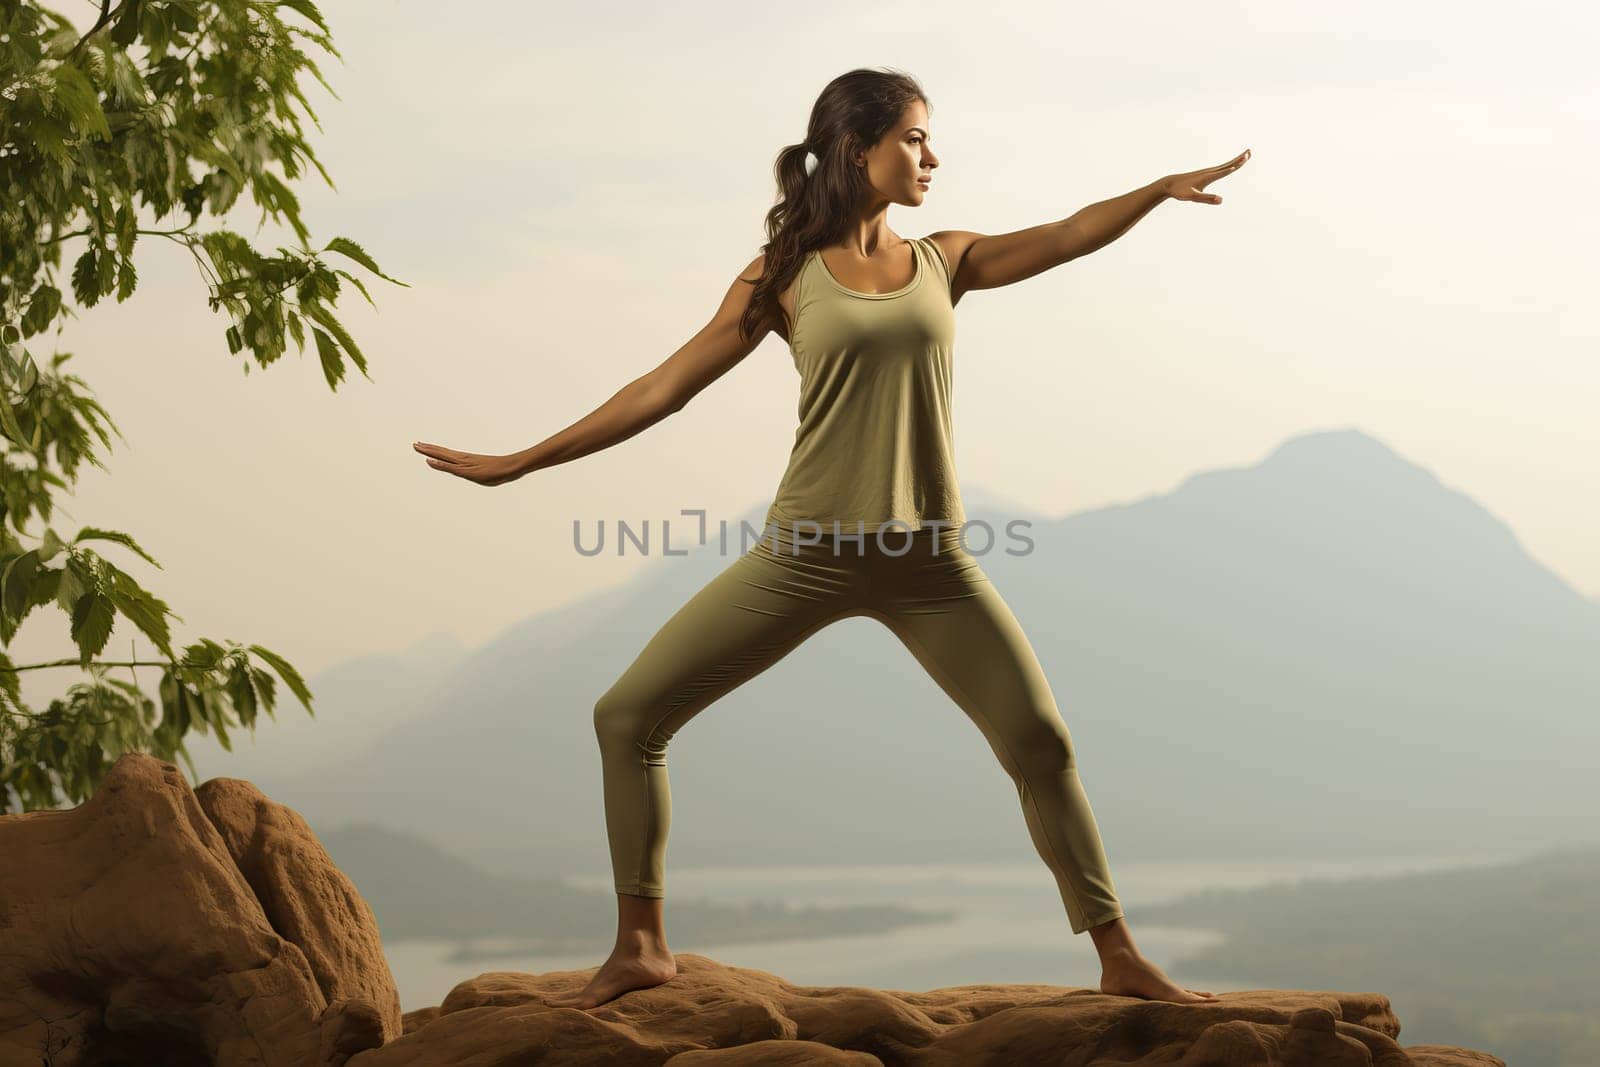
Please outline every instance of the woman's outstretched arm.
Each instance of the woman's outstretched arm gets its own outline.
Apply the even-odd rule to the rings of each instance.
[[[952,266],[952,300],[965,291],[995,288],[1024,280],[1048,269],[1093,252],[1123,235],[1155,206],[1168,198],[1220,205],[1221,197],[1204,192],[1206,185],[1238,169],[1251,156],[1248,149],[1227,163],[1196,171],[1167,176],[1118,197],[1090,204],[1065,219],[1005,234],[987,235],[970,231],[945,231],[930,236],[938,240]]]
[[[501,485],[540,469],[564,463],[604,449],[629,438],[684,407],[691,398],[751,353],[765,336],[766,328],[747,341],[740,340],[737,327],[765,261],[760,255],[733,282],[714,316],[698,333],[658,366],[627,384],[593,412],[555,434],[519,452],[506,455],[468,453],[421,441],[412,443],[415,450],[427,457],[429,465],[486,486]]]

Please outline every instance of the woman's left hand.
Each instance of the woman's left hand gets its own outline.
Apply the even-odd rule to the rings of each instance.
[[[1174,199],[1220,205],[1222,197],[1203,192],[1208,184],[1235,171],[1247,161],[1251,153],[1247,148],[1243,153],[1228,162],[1218,166],[1187,173],[1168,176],[1162,182],[1161,189],[1168,196]]]

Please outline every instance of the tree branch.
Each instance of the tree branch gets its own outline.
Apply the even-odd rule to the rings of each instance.
[[[11,672],[54,667],[84,667],[79,658],[67,658],[61,660],[22,665],[0,666],[0,671]],[[182,662],[161,660],[149,661],[131,660],[127,661],[92,661],[87,667],[106,667],[165,666],[169,665],[186,666]]]
[[[165,230],[138,229],[134,232],[140,235],[151,235],[168,236],[189,233],[198,220],[194,220],[179,229]],[[90,235],[94,232],[90,228],[61,234],[55,237],[40,242],[41,246],[60,242],[71,238]]]
[[[113,10],[110,5],[110,0],[101,0],[101,7],[98,19],[83,36],[63,58],[69,58],[78,51],[89,38],[102,29],[109,23]],[[121,9],[120,3],[116,11]]]

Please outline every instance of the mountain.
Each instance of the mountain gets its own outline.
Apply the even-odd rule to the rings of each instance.
[[[1212,889],[1139,909],[1142,922],[1216,929],[1226,938],[1185,955],[1169,971],[1175,978],[1203,976],[1272,986],[1286,984],[1332,989],[1383,989],[1405,1024],[1411,1042],[1486,1048],[1518,1067],[1550,1067],[1594,1061],[1595,1020],[1600,1019],[1600,993],[1593,981],[1600,945],[1595,886],[1600,880],[1600,843],[1545,851],[1509,862],[1378,877],[1305,879],[1248,889]]]
[[[1114,867],[1120,859],[1508,852],[1586,836],[1600,797],[1586,758],[1600,743],[1600,609],[1530,557],[1504,521],[1362,431],[1338,429],[1295,436],[1254,465],[1196,473],[1172,491],[1057,518],[1031,516],[1032,552],[1007,555],[1009,511],[987,511],[968,493],[968,518],[992,521],[1000,539],[978,559],[1028,632],[1076,744],[1080,768]],[[675,806],[668,868],[707,865],[1034,859],[1014,789],[978,731],[880,622],[855,616],[821,630],[783,660],[704,710],[675,737],[669,757]],[[491,871],[532,876],[609,872],[592,707],[660,625],[733,557],[707,548],[653,562],[638,579],[586,603],[540,614],[463,659],[434,687],[430,706],[316,773],[264,767],[251,776],[320,829],[351,818],[407,826]]]

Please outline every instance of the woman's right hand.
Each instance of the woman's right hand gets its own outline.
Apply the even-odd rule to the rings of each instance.
[[[525,472],[518,470],[513,456],[469,453],[424,442],[413,442],[413,449],[427,457],[428,464],[436,469],[443,470],[478,484],[488,486],[497,486],[517,479]]]

